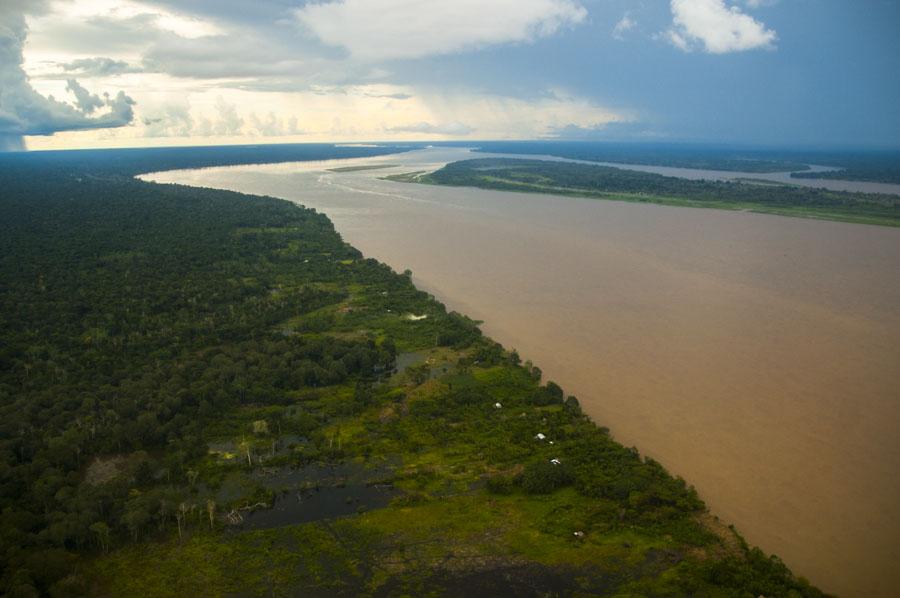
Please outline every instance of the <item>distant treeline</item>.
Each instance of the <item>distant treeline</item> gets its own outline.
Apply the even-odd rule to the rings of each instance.
[[[794,172],[791,176],[795,178],[824,179],[832,179],[900,184],[900,151],[872,151],[867,152],[836,154],[826,153],[809,156],[809,162],[818,164],[839,166],[842,170],[826,172]]]
[[[129,177],[139,174],[167,170],[250,164],[278,163],[285,162],[369,157],[401,152],[422,147],[416,144],[367,146],[356,145],[314,144],[268,144],[262,145],[206,146],[147,148],[99,149],[0,153],[0,169],[7,170],[21,169],[23,174],[34,168],[53,168],[70,175],[111,176]]]

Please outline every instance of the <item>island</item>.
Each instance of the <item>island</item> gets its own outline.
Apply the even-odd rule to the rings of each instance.
[[[900,195],[841,192],[752,179],[729,181],[692,180],[607,166],[571,162],[527,159],[486,158],[453,162],[433,172],[414,172],[391,175],[385,179],[403,182],[474,187],[510,191],[552,194],[689,207],[700,207],[758,212],[790,216],[890,226],[900,226]]]
[[[734,147],[721,144],[650,143],[589,141],[569,141],[552,139],[541,141],[488,141],[479,143],[477,151],[496,153],[531,155],[546,155],[587,161],[741,172],[765,173],[790,172],[792,178],[829,179],[867,182],[900,183],[900,152],[895,149],[805,149]],[[823,172],[810,169],[810,164],[831,167]]]

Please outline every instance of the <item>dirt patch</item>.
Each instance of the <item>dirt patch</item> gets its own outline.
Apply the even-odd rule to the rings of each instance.
[[[731,556],[740,558],[744,556],[744,552],[742,540],[738,535],[731,527],[726,525],[717,517],[708,512],[697,516],[698,522],[706,529],[721,540],[721,546],[713,549],[717,553],[716,557]]]
[[[116,455],[105,457],[96,457],[87,468],[84,479],[84,483],[94,486],[108,482],[123,474],[127,468],[129,460],[127,456],[123,455]]]

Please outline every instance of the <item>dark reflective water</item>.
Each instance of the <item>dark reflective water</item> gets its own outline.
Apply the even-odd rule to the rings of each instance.
[[[350,515],[366,510],[387,506],[392,499],[400,494],[393,486],[377,482],[379,475],[383,477],[389,470],[370,470],[353,464],[322,466],[314,465],[297,469],[284,468],[269,474],[256,472],[255,476],[266,486],[278,492],[271,508],[254,510],[243,514],[241,529],[261,529],[305,523]]]

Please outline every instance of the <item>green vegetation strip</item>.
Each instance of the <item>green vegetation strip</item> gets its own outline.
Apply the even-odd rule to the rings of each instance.
[[[374,170],[392,168],[396,166],[395,164],[381,164],[377,165],[366,165],[354,166],[340,167],[328,169],[329,172],[343,173],[361,171]]]
[[[789,216],[888,226],[900,226],[900,196],[841,192],[787,185],[758,184],[745,181],[723,182],[691,180],[611,167],[551,161],[508,159],[481,159],[454,162],[433,173],[418,172],[394,175],[385,178],[393,181],[458,186],[466,186],[511,191],[552,194],[687,207],[699,207],[757,212]]]
[[[74,177],[68,169],[34,164],[29,171],[0,171],[0,456],[1,593],[8,595],[186,596],[357,595],[520,595],[575,594],[743,596],[820,595],[818,591],[709,516],[694,490],[653,461],[618,443],[581,413],[577,399],[542,378],[540,370],[482,335],[476,324],[413,287],[412,281],[345,244],[324,216],[281,200],[114,178]]]

